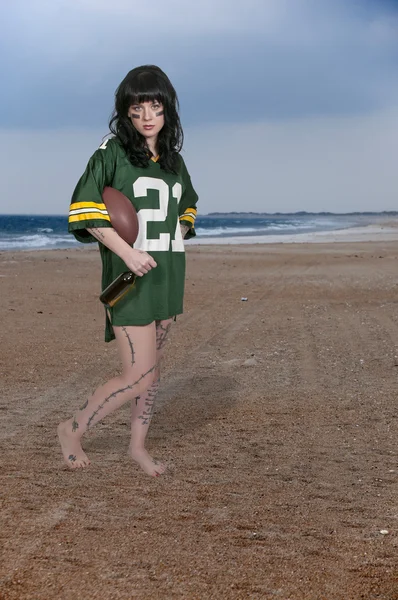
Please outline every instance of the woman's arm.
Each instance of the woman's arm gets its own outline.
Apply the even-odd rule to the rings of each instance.
[[[132,248],[128,243],[123,240],[113,228],[107,227],[102,228],[87,228],[87,231],[100,242],[121,258],[125,262],[126,266],[138,276],[142,276],[158,265],[149,254],[144,251]]]
[[[189,226],[183,223],[180,223],[180,227],[183,240],[185,239],[185,235],[186,235],[190,228]]]

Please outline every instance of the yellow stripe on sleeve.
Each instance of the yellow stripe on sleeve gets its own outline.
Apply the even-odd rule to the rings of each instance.
[[[110,218],[109,215],[104,215],[100,213],[84,213],[80,214],[74,215],[69,216],[69,223],[70,223],[89,220],[102,220],[110,222]]]
[[[183,220],[187,221],[193,225],[194,225],[195,220],[197,212],[196,208],[187,208],[181,216],[179,218],[181,222]]]
[[[179,217],[179,220],[182,221],[182,220],[190,222],[193,226],[195,219],[191,216],[187,215],[184,213],[183,215]]]
[[[96,209],[103,210],[107,211],[105,204],[101,203],[89,202],[75,202],[77,203],[72,203],[70,206],[70,210],[85,209],[98,208]]]

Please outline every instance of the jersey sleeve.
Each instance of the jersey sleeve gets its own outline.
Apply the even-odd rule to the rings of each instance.
[[[189,229],[186,234],[184,239],[188,239],[192,237],[196,236],[195,227],[194,227],[197,214],[197,208],[198,196],[192,185],[191,179],[184,161],[181,156],[181,172],[183,184],[183,191],[179,206],[179,219],[181,224],[187,225]]]
[[[92,156],[89,161],[85,171],[77,184],[73,194],[69,210],[68,225],[68,231],[74,235],[77,240],[84,243],[94,242],[98,241],[87,231],[87,228],[95,228],[112,227],[109,215],[102,198],[102,194],[104,187],[111,185],[115,169],[116,161],[114,149],[111,140],[106,140]]]

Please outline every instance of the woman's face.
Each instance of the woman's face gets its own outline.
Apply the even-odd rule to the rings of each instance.
[[[128,115],[137,131],[147,139],[154,138],[156,139],[164,124],[164,109],[162,104],[156,101],[151,102],[145,102],[136,105],[132,105],[129,109]]]

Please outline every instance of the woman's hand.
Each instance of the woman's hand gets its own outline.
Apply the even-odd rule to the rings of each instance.
[[[123,259],[127,267],[137,275],[141,277],[157,266],[157,264],[153,258],[146,252],[138,249],[130,248],[130,251]]]

